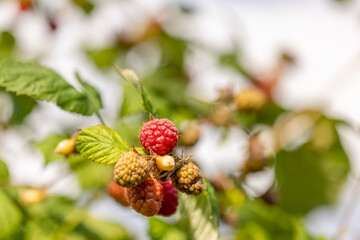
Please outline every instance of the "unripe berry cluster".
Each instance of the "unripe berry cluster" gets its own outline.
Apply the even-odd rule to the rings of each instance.
[[[139,139],[142,145],[150,154],[141,155],[135,148],[122,155],[115,165],[113,181],[108,188],[109,193],[116,201],[125,206],[130,206],[136,211],[145,216],[153,216],[157,214],[165,216],[169,216],[175,213],[178,205],[178,190],[190,195],[199,195],[204,189],[201,172],[197,166],[187,158],[179,157],[170,155],[176,146],[178,138],[178,131],[173,123],[167,119],[155,119],[151,117],[151,120],[145,123],[140,131]]]

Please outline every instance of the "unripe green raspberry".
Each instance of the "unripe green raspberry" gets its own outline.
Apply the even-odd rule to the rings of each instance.
[[[141,157],[136,151],[132,150],[127,153],[123,154],[117,162],[114,169],[114,175],[113,180],[121,186],[126,187],[134,187],[142,183],[148,178],[149,174],[149,165],[146,158]]]
[[[197,165],[196,165],[192,162],[186,161],[171,177],[171,179],[174,186],[180,191],[186,193],[190,195],[198,195],[204,190],[204,186],[202,180],[202,175]]]

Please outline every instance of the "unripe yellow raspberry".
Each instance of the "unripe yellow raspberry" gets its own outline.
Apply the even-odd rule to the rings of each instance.
[[[169,155],[164,155],[166,156],[157,156],[156,158],[156,162],[157,168],[161,171],[169,171],[173,169],[174,169],[175,165],[175,161],[174,157],[173,157]]]
[[[190,195],[194,195],[196,196],[200,194],[204,189],[204,185],[202,179],[202,175],[199,168],[198,167],[195,163],[188,161],[187,161],[171,176],[172,184],[180,191]]]
[[[75,150],[75,143],[76,139],[74,139],[70,138],[72,139],[67,139],[60,141],[54,151],[56,153],[62,154],[64,155],[68,155],[74,152]]]
[[[114,169],[114,175],[113,180],[123,187],[134,187],[140,184],[148,178],[149,174],[149,164],[145,157],[140,156],[135,150],[132,150],[124,154],[123,154],[117,162]]]
[[[34,204],[38,203],[42,201],[47,197],[47,193],[44,189],[36,188],[31,188],[29,189],[25,188],[27,189],[22,189],[21,188],[19,196],[21,198],[19,199],[21,204],[25,206]]]
[[[259,111],[267,101],[267,97],[265,93],[261,90],[257,88],[247,88],[249,89],[244,89],[239,92],[239,93],[235,95],[235,105],[236,103],[238,109],[244,111]]]

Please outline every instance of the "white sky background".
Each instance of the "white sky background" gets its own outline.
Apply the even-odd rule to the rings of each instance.
[[[277,101],[285,107],[298,109],[308,106],[323,107],[330,115],[347,119],[358,130],[360,123],[360,10],[360,1],[351,1],[347,4],[338,4],[331,0],[303,0],[299,1],[277,0],[239,0],[215,1],[203,0],[191,1],[182,1],[197,7],[195,19],[184,19],[168,26],[169,31],[182,34],[216,51],[229,49],[231,39],[236,38],[248,66],[259,74],[269,72],[281,49],[287,49],[295,54],[297,63],[295,67],[288,71],[277,90]],[[93,68],[80,50],[82,45],[101,46],[111,41],[112,33],[120,30],[130,21],[141,21],[144,17],[144,11],[156,14],[160,5],[171,1],[136,1],[140,6],[129,5],[127,1],[104,0],[90,18],[73,9],[66,0],[41,0],[42,5],[55,13],[62,8],[62,14],[56,34],[49,35],[43,16],[28,13],[18,16],[13,0],[0,2],[0,32],[14,25],[16,38],[27,58],[32,59],[42,56],[41,62],[55,69],[70,82],[74,84],[74,71],[78,70],[84,78],[100,89],[105,107],[102,113],[106,119],[113,119],[121,101],[121,91],[119,82]],[[2,145],[1,154],[9,164],[15,182],[37,186],[55,177],[59,170],[67,167],[55,165],[44,170],[40,154],[32,150],[28,145],[27,140],[41,139],[50,133],[59,132],[67,128],[84,127],[98,123],[96,118],[76,117],[62,111],[50,104],[42,103],[43,107],[30,116],[28,123],[31,129],[25,139],[16,129],[0,137]],[[244,152],[234,141],[244,140],[240,129],[234,129],[228,141],[219,145],[220,137],[218,130],[207,125],[194,154],[208,175],[221,171],[228,172],[234,164],[232,156]],[[210,68],[215,60],[201,51],[195,51],[189,59],[189,68],[196,73],[190,92],[201,91],[199,95],[203,98],[210,100],[215,98],[216,90],[222,86],[235,85],[235,89],[242,86],[232,72]],[[336,208],[321,208],[311,213],[307,219],[307,225],[314,234],[332,235],[338,224],[339,214],[348,201],[353,182],[349,181]],[[118,206],[108,199],[94,205],[94,214],[116,220],[132,228],[134,233],[145,231],[146,225],[142,217]],[[360,136],[348,128],[340,128],[342,140],[349,155],[356,175],[360,175]],[[78,186],[73,184],[74,176],[59,182],[52,190],[76,197],[80,192]],[[343,239],[355,239],[360,237],[360,231],[357,226],[360,219],[360,209],[356,208],[346,235]],[[260,178],[249,179],[249,185],[259,189],[265,189],[273,174],[269,174]],[[19,144],[24,151],[19,152]],[[138,235],[142,240],[145,235]],[[145,58],[143,65],[147,63]]]

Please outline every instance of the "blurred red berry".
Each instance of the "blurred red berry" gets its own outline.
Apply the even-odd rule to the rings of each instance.
[[[127,188],[123,187],[113,181],[111,182],[110,182],[107,189],[108,189],[108,191],[109,195],[113,197],[115,201],[126,207],[131,205],[128,199],[127,192]]]

